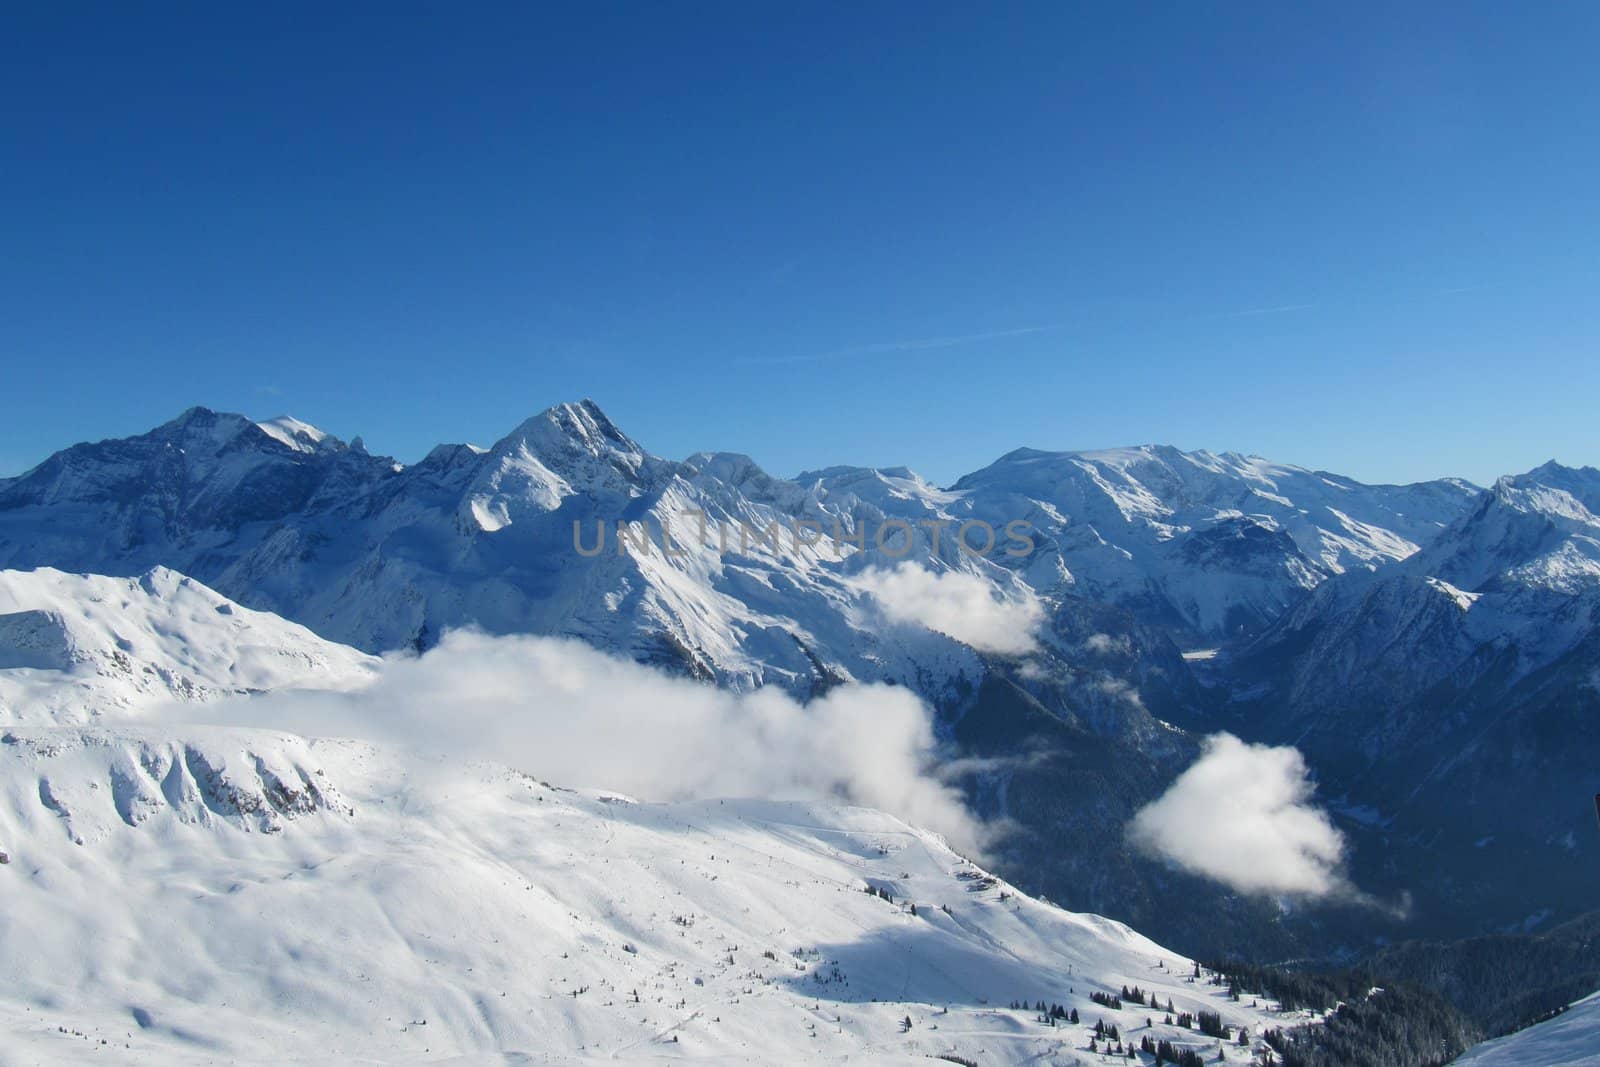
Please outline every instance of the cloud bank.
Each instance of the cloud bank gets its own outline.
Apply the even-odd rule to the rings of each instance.
[[[1037,650],[1036,632],[1044,617],[1044,609],[1032,595],[1005,601],[994,598],[991,585],[975,575],[952,571],[937,574],[908,562],[896,568],[867,571],[856,577],[855,586],[871,595],[891,621],[918,624],[946,634],[980,651],[1019,655]]]
[[[723,796],[843,800],[884,810],[944,835],[952,846],[976,858],[994,831],[968,814],[957,792],[934,773],[935,742],[929,708],[907,689],[876,685],[842,686],[803,706],[774,687],[739,694],[670,675],[605,653],[574,640],[455,631],[424,655],[387,658],[371,686],[353,692],[283,691],[206,706],[206,720],[287,730],[307,735],[357,737],[423,752],[504,763],[560,784],[613,790],[653,801]],[[190,705],[169,710],[167,716],[192,720],[198,709]]]
[[[1185,771],[1160,798],[1140,810],[1129,825],[1129,838],[1136,847],[1241,892],[1310,898],[1358,895],[1343,875],[1344,837],[1327,816],[1310,802],[1314,789],[1303,756],[1294,748],[1248,744],[1229,734],[1219,732],[1206,740],[1199,760]]]

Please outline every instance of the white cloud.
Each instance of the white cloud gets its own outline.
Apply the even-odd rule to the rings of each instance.
[[[1343,875],[1344,837],[1327,816],[1310,802],[1314,788],[1302,755],[1294,748],[1247,744],[1228,733],[1209,736],[1198,761],[1185,771],[1162,796],[1138,812],[1129,827],[1129,836],[1136,847],[1243,892],[1305,897],[1358,896]]]
[[[978,650],[1006,654],[1024,654],[1037,650],[1036,630],[1044,618],[1044,609],[1030,593],[1009,601],[995,598],[992,584],[974,575],[953,571],[937,574],[909,562],[897,568],[867,571],[855,578],[857,587],[871,594],[891,621],[918,624],[943,633]]]
[[[389,657],[370,686],[354,692],[280,692],[207,706],[204,716],[312,735],[357,737],[434,753],[504,763],[559,784],[607,789],[649,800],[744,796],[777,799],[839,799],[881,809],[943,834],[954,847],[976,858],[993,830],[968,814],[957,792],[935,776],[931,711],[905,688],[874,685],[842,686],[803,706],[772,686],[748,693],[729,692],[610,656],[578,641],[524,636],[496,637],[456,630],[423,656]],[[197,710],[190,704],[167,712],[173,718],[192,718]]]

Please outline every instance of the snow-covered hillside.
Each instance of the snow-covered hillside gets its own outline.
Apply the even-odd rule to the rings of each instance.
[[[941,838],[882,813],[841,803],[712,798],[661,805],[559,787],[512,767],[423,754],[394,744],[302,737],[272,727],[289,700],[332,707],[309,687],[360,691],[396,713],[376,661],[272,616],[240,608],[191,579],[160,569],[133,580],[45,571],[0,573],[8,629],[0,685],[14,702],[0,731],[0,1012],[5,1062],[409,1062],[493,1058],[558,1063],[672,1057],[762,1063],[869,1057],[873,1062],[921,1062],[940,1054],[987,1062],[1099,1062],[1097,1023],[1118,1027],[1113,1043],[1146,1036],[1209,1052],[1219,1043],[1165,1015],[1206,1010],[1254,1034],[1286,1020],[1191,979],[1192,963],[1117,923],[1038,902],[949,849]],[[440,733],[473,727],[443,691],[425,697]],[[1125,985],[1156,994],[1161,1006],[1096,1004],[1092,994],[1120,995]],[[1040,1016],[1038,1002],[1080,1013],[1078,1024]],[[662,677],[679,695],[703,691],[693,682]],[[581,683],[569,669],[552,693]],[[751,716],[778,711],[752,698]]]
[[[134,579],[72,574],[48,568],[31,571],[0,571],[0,724],[91,720],[111,712],[172,700],[203,701],[243,692],[298,687],[333,689],[363,684],[370,679],[375,658],[318,637],[305,628],[268,613],[246,609],[192,579],[159,566]]]
[[[1593,1067],[1600,1064],[1600,992],[1577,1003],[1560,1015],[1512,1035],[1477,1046],[1452,1062],[1463,1067]]]
[[[1183,1011],[1216,1010],[1233,1027],[1284,1022],[1190,978],[1192,963],[1116,923],[1033,901],[950,851],[937,839],[878,812],[830,805],[725,800],[663,806],[563,790],[503,767],[441,765],[351,741],[305,741],[266,730],[14,727],[0,746],[0,883],[6,904],[0,915],[0,1015],[11,1055],[59,1062],[108,1056],[116,1062],[409,1062],[498,1053],[544,1062],[674,1057],[771,1064],[866,1055],[874,1062],[911,1062],[951,1052],[982,1062],[1100,1062],[1086,1051],[1099,1020],[1136,1042],[1146,1033],[1214,1053],[1217,1041],[1163,1022],[1164,1011],[1131,1004],[1109,1011],[1089,998],[1136,985]],[[1081,1024],[1051,1026],[1013,1000],[1076,1008]]]

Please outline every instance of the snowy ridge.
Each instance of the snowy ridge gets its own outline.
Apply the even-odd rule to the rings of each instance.
[[[1407,486],[1368,486],[1337,476],[1232,453],[1186,452],[1166,446],[1056,453],[1021,448],[955,484],[972,498],[1005,500],[1010,511],[1026,511],[1042,528],[1065,579],[1090,598],[1133,606],[1208,638],[1256,631],[1330,575],[1378,568],[1413,554],[1467,507],[1478,491],[1464,482],[1450,479]],[[1030,562],[1030,579],[1041,573],[1037,562]]]
[[[305,628],[269,614],[245,609],[190,578],[159,566],[134,579],[70,574],[45,567],[34,571],[0,571],[0,724],[83,721],[164,701],[205,701],[249,691],[295,687],[342,688],[361,684],[370,679],[374,658],[322,639]]]

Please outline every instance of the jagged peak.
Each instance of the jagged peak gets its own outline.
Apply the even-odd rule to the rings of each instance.
[[[1539,478],[1533,477],[1529,475],[1503,476],[1494,485],[1489,506],[1499,506],[1549,519],[1574,521],[1589,525],[1600,523],[1595,514],[1600,508],[1600,474],[1587,486],[1577,479],[1559,479],[1567,484],[1551,484],[1558,481],[1547,474]]]
[[[524,421],[495,446],[495,451],[526,444],[537,452],[552,448],[564,451],[577,450],[596,455],[616,453],[642,458],[646,455],[643,448],[619,429],[592,399],[584,399],[577,402],[557,404]]]
[[[1498,480],[1494,488],[1496,495],[1501,496],[1519,490],[1528,490],[1538,487],[1565,493],[1581,503],[1591,512],[1600,513],[1600,470],[1590,466],[1576,467],[1564,465],[1553,459],[1522,474],[1506,476]]]

